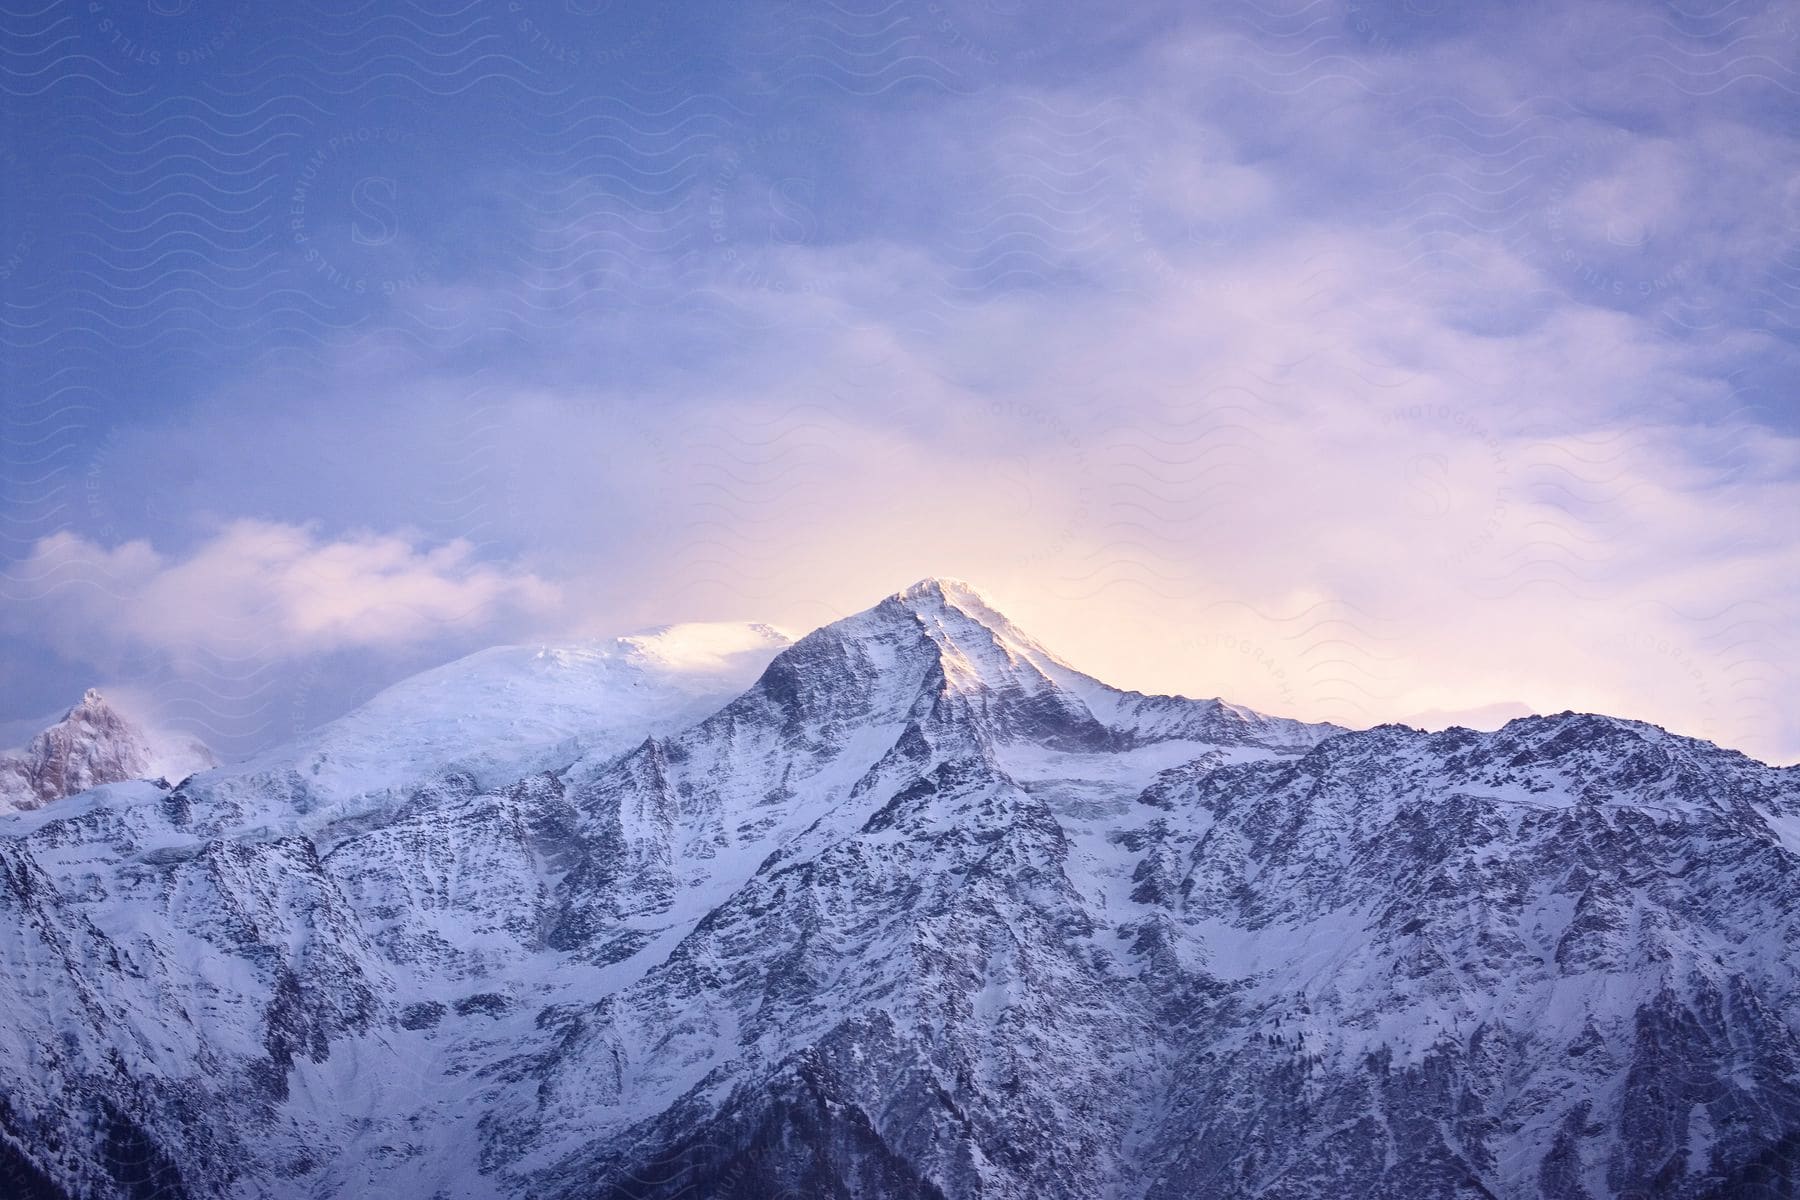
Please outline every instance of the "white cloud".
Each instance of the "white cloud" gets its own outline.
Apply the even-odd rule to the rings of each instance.
[[[107,547],[68,532],[44,538],[5,576],[6,620],[12,631],[37,637],[73,659],[103,665],[125,656],[147,654],[178,663],[211,658],[231,661],[288,659],[343,650],[402,647],[491,625],[497,619],[547,611],[558,600],[555,587],[530,573],[474,559],[471,544],[461,540],[427,547],[395,535],[355,534],[331,540],[304,526],[239,519],[182,555],[166,555],[143,540]]]

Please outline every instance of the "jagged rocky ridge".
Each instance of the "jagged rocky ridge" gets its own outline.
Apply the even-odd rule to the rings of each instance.
[[[106,784],[132,780],[161,780],[166,784],[178,782],[193,772],[217,766],[217,760],[205,745],[196,739],[152,731],[118,711],[98,690],[90,688],[60,719],[33,736],[24,748],[0,752],[0,812],[31,809]]]
[[[1800,943],[1800,774],[1634,722],[1570,714],[1517,720],[1496,733],[1307,726],[1212,702],[1121,693],[1064,666],[963,586],[929,581],[791,644],[694,720],[668,698],[665,673],[631,660],[649,718],[609,699],[581,738],[490,739],[473,755],[436,725],[373,783],[332,747],[380,744],[367,720],[249,765],[201,774],[173,791],[121,783],[0,824],[0,1004],[17,1018],[0,1027],[0,1167],[34,1195],[655,1197],[1734,1196],[1784,1177],[1800,1130],[1800,1004],[1791,949]]]

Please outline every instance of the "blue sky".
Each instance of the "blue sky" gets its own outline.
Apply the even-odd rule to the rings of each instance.
[[[196,0],[25,1],[0,37],[0,334],[0,721],[39,717],[97,682],[233,751],[281,739],[405,673],[492,642],[612,634],[671,619],[752,618],[804,630],[930,573],[966,577],[1075,663],[1124,685],[1209,695],[1342,723],[1472,721],[1573,707],[1647,718],[1785,762],[1800,758],[1796,338],[1800,325],[1800,5],[1252,3],[1028,6],[1013,0],[671,6],[618,0],[278,6]]]

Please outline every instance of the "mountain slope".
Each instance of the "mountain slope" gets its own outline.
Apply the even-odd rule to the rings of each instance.
[[[565,764],[586,750],[610,757],[647,735],[680,728],[724,704],[749,684],[790,639],[762,624],[692,623],[662,627],[643,634],[581,643],[495,647],[410,678],[383,691],[352,713],[301,735],[293,742],[194,781],[181,798],[190,827],[224,834],[262,824],[315,828],[356,812],[383,812],[432,781],[455,776],[474,788],[500,788],[533,771]]]
[[[61,719],[36,734],[23,749],[0,753],[0,812],[31,809],[102,785],[136,779],[163,779],[176,783],[194,772],[218,765],[209,749],[194,739],[151,731],[117,711],[97,690],[90,689]]]
[[[1108,890],[1055,813],[995,775],[952,757],[820,855],[762,872],[671,960],[594,1015],[612,1033],[580,1048],[630,1062],[632,1046],[657,1048],[620,1094],[639,1098],[665,1056],[683,1064],[694,1084],[670,1110],[602,1140],[643,1149],[576,1158],[548,1179],[563,1187],[598,1169],[622,1196],[669,1196],[753,1177],[766,1192],[922,1195],[911,1175],[860,1176],[877,1144],[949,1196],[1705,1195],[1772,1148],[1800,1121],[1799,999],[1790,949],[1800,937],[1800,866],[1772,828],[1800,811],[1800,780],[1704,745],[1631,724],[1569,716],[1516,722],[1494,735],[1385,729],[1334,738],[1302,757],[1221,766],[1151,788],[1112,834],[1136,884],[1127,903],[1095,904]],[[584,1112],[604,1112],[612,1096],[569,1072]],[[775,965],[752,946],[796,942]],[[695,1060],[722,1064],[694,1079]]]
[[[1790,959],[1800,939],[1800,775],[1635,723],[1569,714],[1515,721],[1496,733],[1340,730],[1265,717],[1221,702],[1119,692],[1063,664],[964,585],[930,580],[789,645],[700,712],[700,691],[613,684],[658,675],[628,646],[581,703],[555,673],[521,692],[515,657],[457,663],[254,765],[199,776],[173,791],[124,782],[0,824],[0,1004],[20,1016],[0,1033],[0,1147],[67,1194],[496,1196],[1706,1196],[1779,1162],[1800,1119],[1800,993]]]

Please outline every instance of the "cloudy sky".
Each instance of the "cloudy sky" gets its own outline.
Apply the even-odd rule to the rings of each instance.
[[[0,723],[42,717],[98,683],[236,753],[286,738],[410,672],[493,642],[611,635],[670,620],[752,618],[804,631],[934,573],[969,579],[1066,659],[1111,681],[1346,723],[1488,724],[1528,710],[1592,709],[1648,719],[1786,763],[1800,759],[1800,22],[1800,4],[1311,0],[1025,4],[1022,0],[829,0],[791,5],[535,0],[258,4],[245,0],[15,0],[0,35]]]

